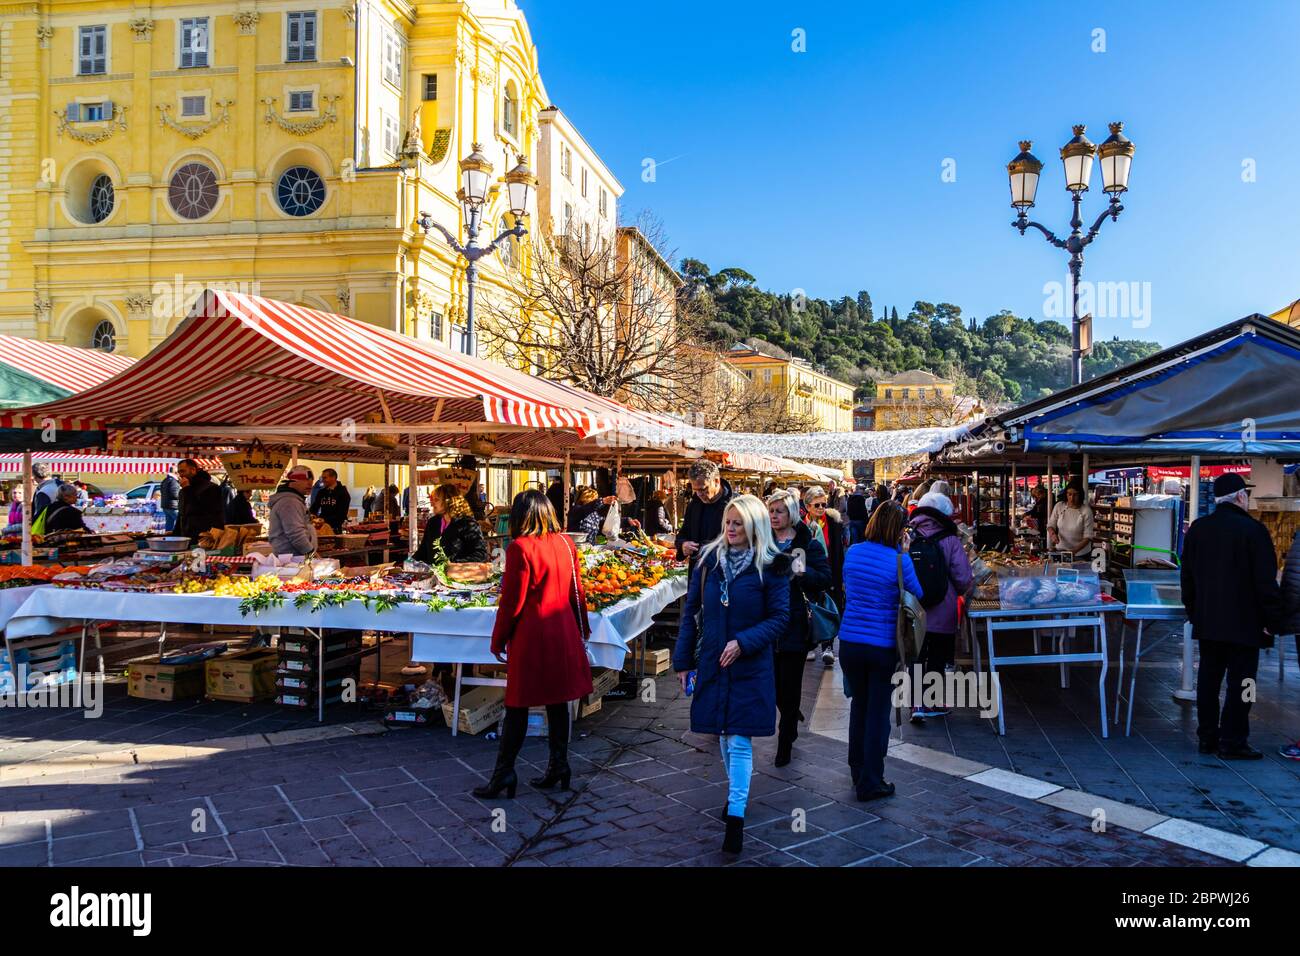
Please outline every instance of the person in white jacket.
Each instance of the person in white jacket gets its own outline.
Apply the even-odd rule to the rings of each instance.
[[[274,554],[310,555],[316,551],[318,543],[317,535],[307,508],[306,497],[311,491],[314,479],[312,470],[301,465],[290,469],[280,487],[270,498],[269,541]]]

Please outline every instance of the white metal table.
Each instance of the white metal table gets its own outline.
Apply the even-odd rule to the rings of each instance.
[[[999,735],[1006,734],[1001,687],[997,672],[999,666],[1043,664],[1059,664],[1061,669],[1061,687],[1069,687],[1069,665],[1079,663],[1100,662],[1101,668],[1098,682],[1101,736],[1108,737],[1108,727],[1105,684],[1108,668],[1108,659],[1105,629],[1105,614],[1124,612],[1125,604],[1113,599],[1103,599],[1093,603],[1055,607],[1005,609],[986,601],[975,601],[968,607],[967,616],[971,623],[976,671],[982,670],[978,621],[984,621],[988,648],[989,669],[997,696],[997,727]],[[995,638],[1002,631],[1031,630],[1033,634],[1035,653],[1027,655],[998,655]],[[1092,630],[1094,638],[1092,652],[1069,651],[1066,646],[1079,630]],[[1056,635],[1054,652],[1040,653],[1039,631],[1065,629],[1066,633]]]

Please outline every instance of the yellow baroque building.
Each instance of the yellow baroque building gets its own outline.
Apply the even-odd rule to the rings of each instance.
[[[781,358],[742,346],[735,346],[725,354],[726,360],[744,374],[746,378],[762,388],[784,398],[792,417],[804,420],[812,426],[811,430],[848,432],[853,430],[854,389],[852,385],[839,381],[802,360]]]
[[[544,134],[556,114],[543,86],[528,24],[513,0],[384,0],[307,4],[292,0],[195,3],[50,0],[0,6],[0,331],[142,355],[170,333],[204,285],[220,285],[344,314],[457,348],[464,319],[464,266],[436,233],[426,237],[415,224],[422,210],[467,241],[458,201],[459,160],[480,142],[497,179],[483,219],[488,240],[511,224],[502,176],[523,157],[539,172],[555,166],[538,149],[553,146],[593,215],[615,222],[621,187],[568,122],[556,138]],[[509,269],[529,268],[529,243],[512,241],[480,268],[480,282],[490,288]]]

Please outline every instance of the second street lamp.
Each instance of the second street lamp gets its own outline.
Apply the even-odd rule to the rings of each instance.
[[[1007,165],[1013,205],[1019,213],[1012,224],[1023,236],[1029,228],[1038,229],[1053,246],[1068,251],[1071,281],[1072,329],[1071,385],[1082,383],[1082,350],[1078,287],[1083,261],[1083,249],[1093,242],[1107,217],[1115,221],[1123,210],[1120,200],[1127,187],[1135,146],[1122,134],[1123,123],[1117,122],[1109,124],[1111,135],[1099,146],[1094,146],[1085,136],[1085,125],[1073,126],[1074,136],[1060,151],[1065,173],[1067,191],[1071,192],[1073,207],[1070,236],[1063,240],[1037,222],[1028,219],[1027,210],[1034,206],[1037,188],[1043,164],[1031,153],[1032,141],[1020,141],[1021,152]],[[1095,221],[1086,234],[1082,232],[1081,204],[1082,194],[1088,190],[1095,155],[1100,158],[1104,192],[1109,194],[1109,205]]]
[[[466,321],[462,351],[471,355],[477,355],[474,319],[475,291],[479,260],[495,251],[502,242],[512,237],[522,237],[528,233],[522,222],[527,215],[530,195],[537,183],[522,153],[517,166],[505,175],[510,210],[515,222],[514,227],[504,231],[487,245],[480,245],[478,240],[493,167],[483,154],[481,145],[474,144],[470,155],[459,163],[463,182],[457,196],[462,205],[468,242],[463,245],[445,228],[433,220],[429,213],[421,211],[417,225],[427,234],[432,228],[438,230],[456,253],[466,259],[467,298]]]

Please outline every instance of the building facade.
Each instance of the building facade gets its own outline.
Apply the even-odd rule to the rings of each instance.
[[[957,395],[954,383],[922,370],[910,370],[876,381],[876,396],[870,405],[874,414],[873,429],[879,431],[910,429],[956,425],[983,414],[983,408],[978,399]],[[890,482],[899,477],[924,456],[881,459],[875,463],[875,482]]]
[[[727,361],[742,372],[750,381],[784,399],[791,414],[805,419],[814,431],[853,431],[853,386],[835,379],[802,360],[773,356],[748,347],[736,346],[726,354]]]
[[[513,225],[502,178],[522,157],[541,172],[544,112],[559,120],[544,89],[526,20],[513,0],[360,0],[308,6],[297,2],[156,2],[146,8],[125,0],[49,3],[0,7],[0,108],[5,118],[0,164],[0,332],[142,355],[172,331],[204,286],[219,285],[347,315],[424,339],[456,347],[465,319],[465,266],[437,233],[426,237],[415,224],[422,210],[467,242],[459,202],[459,162],[478,142],[493,165],[493,184],[483,219],[487,239]],[[570,161],[587,175],[591,208],[606,211],[612,238],[621,188],[586,144],[587,155]],[[530,243],[512,240],[480,266],[480,283],[489,287],[530,264]],[[549,224],[550,210],[530,218],[529,229]],[[569,140],[582,139],[565,119]]]

